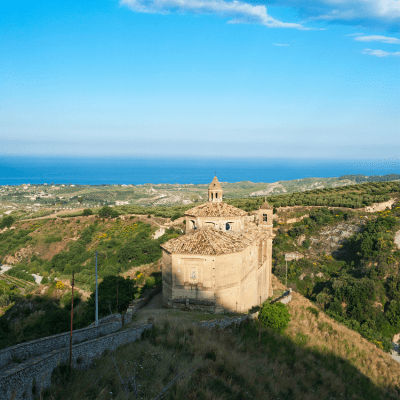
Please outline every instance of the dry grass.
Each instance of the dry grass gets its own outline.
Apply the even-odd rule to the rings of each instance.
[[[180,373],[185,371],[184,379],[176,381],[166,393],[164,398],[169,400],[194,399],[226,400],[275,399],[317,400],[324,399],[395,399],[400,397],[395,389],[375,384],[344,358],[337,357],[328,351],[321,351],[297,344],[289,338],[263,329],[261,337],[261,347],[258,343],[258,323],[250,322],[234,329],[218,331],[195,327],[181,320],[180,325],[159,324],[152,331],[148,331],[142,340],[119,348],[116,353],[117,372],[110,354],[104,356],[96,361],[94,367],[84,373],[75,371],[70,382],[64,382],[61,374],[56,378],[52,387],[46,391],[44,399],[80,399],[84,400],[133,399],[153,399]],[[139,393],[136,398],[131,384],[134,374]]]
[[[300,335],[307,335],[305,347],[314,348],[325,353],[331,352],[338,356],[346,359],[362,373],[369,377],[376,384],[390,386],[400,385],[400,364],[392,359],[389,354],[384,352],[373,344],[365,339],[359,334],[338,323],[319,310],[318,318],[306,308],[311,307],[316,308],[313,303],[294,291],[292,294],[293,299],[288,305],[292,318],[286,333],[295,340],[299,340]],[[283,289],[284,287],[275,276],[274,278],[274,286],[278,289]]]
[[[320,311],[317,318],[309,309],[313,304],[297,293],[293,293],[293,299],[288,305],[292,318],[285,335],[279,335],[266,329],[261,329],[261,346],[259,342],[259,326],[257,322],[250,322],[228,330],[211,330],[194,326],[192,322],[209,316],[184,311],[146,308],[140,311],[143,318],[153,315],[157,322],[154,329],[146,333],[143,340],[118,348],[115,359],[118,372],[109,353],[96,361],[92,368],[84,372],[74,371],[71,381],[64,380],[61,373],[53,380],[54,384],[45,394],[44,399],[60,400],[79,399],[85,400],[134,399],[146,400],[155,398],[172,381],[171,387],[165,393],[164,399],[173,400],[210,399],[243,400],[258,399],[291,400],[350,399],[354,400],[391,399],[400,399],[400,365],[388,355],[353,331],[337,323]],[[274,277],[275,290],[284,290],[283,285]],[[137,397],[132,389],[133,375],[139,391]],[[172,382],[182,372],[183,379]]]

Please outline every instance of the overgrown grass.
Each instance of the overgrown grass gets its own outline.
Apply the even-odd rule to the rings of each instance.
[[[171,326],[167,323],[157,326],[143,334],[143,340],[120,347],[115,353],[116,368],[110,353],[95,361],[93,368],[85,372],[75,371],[69,381],[66,373],[53,376],[53,386],[44,393],[44,399],[144,399],[153,399],[172,381],[171,387],[165,393],[163,398],[168,400],[195,399],[225,399],[229,400],[266,399],[305,399],[309,400],[332,399],[399,399],[398,377],[394,378],[396,385],[390,387],[387,382],[378,383],[363,374],[347,360],[327,351],[309,348],[307,335],[301,334],[294,340],[287,336],[276,334],[266,329],[261,329],[261,339],[259,344],[259,324],[248,322],[228,330],[212,330],[194,327],[184,323],[179,326]],[[180,373],[182,378],[172,382]],[[135,386],[139,390],[136,397],[134,392]]]

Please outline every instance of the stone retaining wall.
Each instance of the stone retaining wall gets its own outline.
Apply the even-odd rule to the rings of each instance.
[[[229,318],[221,319],[216,319],[205,322],[198,323],[197,325],[203,327],[205,327],[211,329],[215,327],[218,327],[222,329],[232,324],[239,324],[249,318],[249,315],[241,315],[241,316]]]
[[[66,332],[59,334],[50,336],[32,341],[19,344],[0,350],[0,371],[15,360],[22,361],[38,355],[42,355],[69,345],[70,337],[70,332]],[[73,331],[73,342],[74,344],[89,340],[112,333],[121,328],[122,324],[122,317],[124,320],[124,324],[131,322],[132,317],[138,309],[142,308],[156,294],[162,290],[158,287],[149,292],[145,297],[134,301],[132,306],[129,307],[127,313],[122,316],[119,314],[113,314],[105,317],[99,320],[99,325],[95,327],[94,323],[88,327]]]
[[[13,369],[0,375],[0,400],[34,400],[33,392],[38,394],[44,389],[51,385],[51,376],[54,369],[61,364],[65,364],[69,362],[69,347],[54,350],[50,353],[37,357],[17,366]],[[73,346],[72,357],[73,366],[76,368],[85,369],[91,365],[94,359],[99,357],[103,354],[105,350],[114,350],[118,347],[126,343],[133,342],[140,338],[143,331],[151,328],[153,324],[148,324],[137,328],[129,329],[119,332],[110,334],[99,338],[82,343]]]
[[[16,345],[0,350],[0,369],[4,368],[7,365],[15,360],[21,361],[35,356],[48,353],[54,350],[69,346],[70,338],[70,332],[65,332],[63,333]],[[73,331],[73,343],[79,343],[86,340],[91,340],[111,333],[119,329],[122,325],[122,321],[120,320],[97,326],[92,326]]]

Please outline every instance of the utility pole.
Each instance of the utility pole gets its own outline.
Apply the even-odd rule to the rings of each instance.
[[[118,269],[117,282],[117,315],[118,313],[118,293],[119,277],[119,273],[121,268]]]
[[[98,285],[97,266],[97,259],[98,253],[96,250],[95,257],[96,255],[95,262],[95,326],[98,326]]]
[[[259,348],[261,352],[261,321],[260,317],[261,313],[261,294],[260,297],[260,305],[258,317],[259,321]]]
[[[287,254],[285,254],[286,269],[286,289],[288,285],[287,284]]]
[[[71,321],[70,340],[70,349],[69,368],[69,372],[71,375],[72,363],[72,342],[73,324],[73,298],[74,280],[74,271],[72,271],[72,277],[71,286],[72,290],[71,295]]]

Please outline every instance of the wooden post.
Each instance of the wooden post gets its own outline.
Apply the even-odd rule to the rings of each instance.
[[[261,311],[261,295],[260,298],[260,307],[258,316],[259,322],[259,348],[261,352],[261,321],[260,317]]]
[[[73,298],[74,280],[74,271],[72,271],[72,278],[71,285],[72,289],[71,296],[71,320],[70,339],[70,348],[69,367],[69,372],[71,375],[72,363],[72,343],[73,325]]]
[[[286,289],[287,287],[287,261],[286,256],[285,254],[286,268]]]
[[[117,315],[118,313],[118,290],[119,280],[119,276],[120,268],[118,269],[117,280]]]

